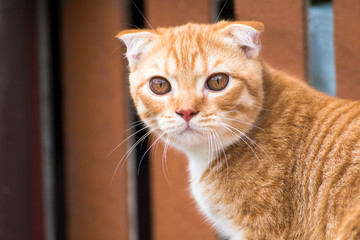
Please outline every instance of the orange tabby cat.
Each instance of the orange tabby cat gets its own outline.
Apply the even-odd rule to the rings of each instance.
[[[153,133],[183,152],[188,156],[192,193],[202,211],[210,220],[221,234],[233,239],[360,239],[360,102],[332,98],[311,88],[304,82],[272,68],[265,64],[260,56],[260,34],[263,30],[263,24],[256,22],[222,22],[215,24],[203,25],[190,23],[180,27],[149,30],[128,30],[120,32],[118,36],[127,46],[127,56],[130,68],[130,91],[140,117]]]

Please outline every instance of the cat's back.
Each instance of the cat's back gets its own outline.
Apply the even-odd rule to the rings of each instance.
[[[298,194],[298,207],[300,216],[307,216],[303,220],[309,231],[311,239],[332,239],[346,233],[341,239],[360,239],[360,235],[355,238],[348,238],[352,230],[355,235],[360,233],[360,102],[337,99],[329,99],[320,107],[315,111],[314,118],[301,146],[300,155],[298,162],[297,182],[300,187]],[[318,106],[313,106],[314,110]]]
[[[263,150],[256,151],[257,157],[252,161],[247,160],[253,153],[244,143],[240,142],[229,151],[238,158],[234,165],[241,183],[242,176],[247,176],[251,173],[242,171],[254,162],[257,167],[252,179],[264,178],[267,182],[273,181],[278,169],[282,169],[281,180],[275,185],[281,189],[283,185],[289,187],[283,191],[285,198],[279,201],[279,208],[286,205],[294,215],[289,223],[289,232],[284,231],[284,239],[360,239],[360,102],[334,98],[328,96],[310,88],[307,84],[273,69],[265,85],[265,93],[264,108],[257,122],[261,129],[254,129],[248,134]],[[273,218],[278,222],[288,214],[280,215]],[[242,191],[252,193],[253,188]],[[263,163],[256,165],[259,158]],[[250,199],[257,199],[256,196],[251,195]],[[251,184],[263,183],[260,180]],[[259,175],[262,170],[267,174]],[[279,195],[274,199],[280,199]],[[270,202],[271,198],[266,201]]]

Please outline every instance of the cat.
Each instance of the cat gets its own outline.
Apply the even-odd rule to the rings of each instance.
[[[222,236],[233,239],[360,239],[360,102],[333,98],[311,88],[305,82],[273,68],[263,61],[260,53],[261,45],[259,37],[264,28],[262,22],[222,21],[214,24],[197,24],[193,23],[171,28],[127,30],[121,32],[116,36],[125,43],[129,69],[130,92],[139,116],[152,133],[186,154],[188,158],[192,194],[201,210]]]

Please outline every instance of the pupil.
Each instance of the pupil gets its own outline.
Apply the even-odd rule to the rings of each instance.
[[[162,88],[163,84],[163,82],[161,80],[159,84],[160,88]]]
[[[218,78],[216,80],[218,85],[219,83],[220,85],[220,78]]]

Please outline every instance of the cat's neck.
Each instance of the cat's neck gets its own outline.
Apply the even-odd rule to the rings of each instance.
[[[189,170],[191,177],[191,182],[195,182],[199,181],[203,174],[207,169],[213,165],[216,165],[225,159],[224,155],[228,147],[232,145],[236,145],[236,142],[240,140],[235,136],[231,136],[226,138],[221,139],[221,142],[213,145],[212,147],[209,146],[209,142],[205,142],[201,145],[191,146],[183,146],[180,150],[185,153],[188,158],[189,162]]]
[[[278,70],[271,67],[267,64],[263,62],[263,81],[264,93],[263,108],[270,108],[273,110],[285,110],[290,108],[294,106],[304,106],[304,109],[309,109],[311,113],[311,111],[318,111],[320,106],[314,106],[310,108],[306,108],[305,105],[312,105],[315,103],[320,103],[328,102],[331,97],[310,87],[305,80],[300,79]]]
[[[184,150],[184,152],[187,156],[189,161],[189,170],[191,177],[191,181],[198,181],[208,167],[210,163],[210,159],[214,159],[215,153],[211,152],[210,153],[208,148],[202,147],[203,148],[192,149],[188,149]]]

